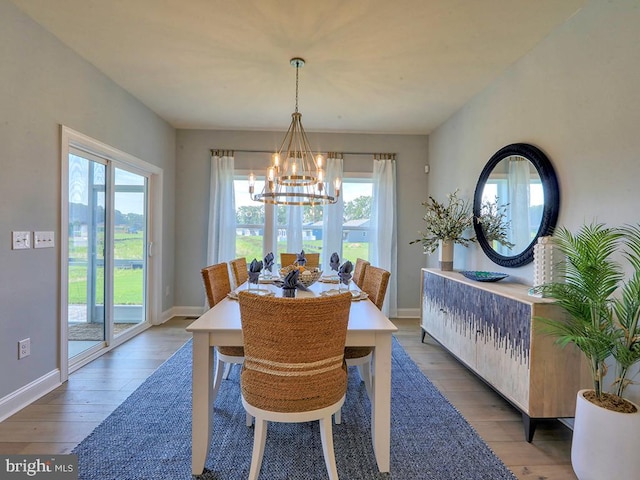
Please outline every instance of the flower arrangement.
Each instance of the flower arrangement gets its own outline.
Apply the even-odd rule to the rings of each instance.
[[[516,246],[508,240],[511,222],[506,220],[507,215],[506,211],[509,204],[499,205],[497,196],[495,201],[487,201],[481,204],[481,215],[475,219],[483,230],[485,237],[489,243],[496,241],[502,245],[510,249]]]
[[[424,231],[420,232],[421,238],[411,241],[410,244],[418,243],[422,243],[425,254],[433,254],[438,248],[439,241],[451,241],[462,245],[466,247],[472,242],[476,241],[475,236],[467,237],[463,233],[473,225],[473,215],[471,207],[467,201],[458,197],[458,190],[457,190],[447,195],[448,200],[447,204],[436,201],[433,197],[429,196],[429,200],[421,204],[426,208],[426,213],[423,218],[426,224]]]

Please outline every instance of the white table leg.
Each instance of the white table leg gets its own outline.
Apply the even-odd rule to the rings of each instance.
[[[213,416],[213,400],[212,396],[213,378],[213,349],[209,344],[209,332],[193,332],[193,339],[192,395],[192,475],[199,475],[203,473],[207,454],[209,450],[212,432]]]
[[[376,338],[376,343],[374,351],[374,372],[372,383],[373,398],[371,400],[372,410],[371,414],[372,426],[372,440],[379,472],[390,472],[390,450],[391,394],[391,333],[377,333]]]

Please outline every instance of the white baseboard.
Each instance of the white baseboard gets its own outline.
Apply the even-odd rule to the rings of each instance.
[[[0,422],[32,403],[61,385],[60,377],[61,373],[59,369],[55,369],[19,389],[0,399]]]
[[[397,317],[395,318],[419,318],[420,316],[420,309],[418,308],[399,308],[397,312]]]
[[[205,309],[204,307],[182,306],[174,306],[167,312],[171,312],[171,316],[167,318],[167,320],[175,316],[199,317],[204,313]],[[165,316],[163,313],[163,318]]]

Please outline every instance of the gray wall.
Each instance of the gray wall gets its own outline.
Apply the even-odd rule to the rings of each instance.
[[[210,148],[276,150],[282,141],[285,132],[209,131],[177,130],[176,208],[176,306],[204,306],[204,293],[199,271],[205,265],[208,216],[210,162]],[[424,172],[424,166],[427,162],[428,136],[308,133],[312,149],[321,151],[397,153],[398,255],[398,309],[419,308],[419,272],[424,263],[424,257],[419,246],[408,244],[416,235],[421,226],[421,202],[425,200],[427,176]],[[361,171],[366,168],[372,170],[372,159],[346,156],[344,170]],[[259,164],[237,164],[236,168],[266,168],[266,161]]]
[[[558,224],[573,229],[595,220],[612,225],[640,222],[640,134],[640,3],[636,0],[616,0],[609,2],[596,0],[590,2],[579,12],[504,73],[499,79],[469,102],[455,115],[430,136],[429,155],[432,171],[428,185],[430,193],[440,197],[457,188],[472,196],[477,178],[487,160],[502,146],[515,142],[528,142],[536,145],[546,152],[557,172],[561,191],[561,204]],[[508,270],[492,264],[478,246],[467,249],[456,248],[455,269],[503,270],[531,285],[533,279],[531,266]]]
[[[59,357],[60,262],[59,255],[61,191],[60,124],[65,125],[164,169],[164,209],[163,268],[165,284],[173,285],[173,251],[175,130],[108,78],[19,11],[11,2],[0,0],[0,205],[0,398],[57,368]],[[53,249],[11,251],[11,230],[54,230],[57,246]],[[17,361],[17,341],[27,337],[31,338],[31,357]],[[163,298],[163,310],[172,307],[172,296]]]

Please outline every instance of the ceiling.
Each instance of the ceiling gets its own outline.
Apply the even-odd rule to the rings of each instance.
[[[428,134],[584,5],[585,0],[61,0],[12,0],[19,8],[176,128],[264,130],[286,130],[295,106],[295,70],[288,61],[293,57],[303,57],[307,63],[300,71],[299,107],[306,131],[339,132]]]

